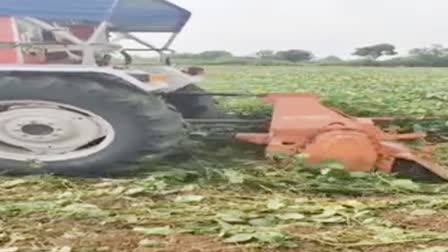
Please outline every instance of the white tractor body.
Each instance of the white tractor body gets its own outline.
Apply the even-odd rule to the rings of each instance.
[[[117,8],[116,13],[109,9],[104,9],[111,12],[104,16],[105,20],[95,22],[82,20],[72,20],[69,15],[63,18],[57,13],[48,12],[57,7],[50,5],[47,12],[41,12],[41,9],[32,10],[32,5],[28,11],[21,8],[3,14],[1,3],[0,8],[0,72],[35,72],[51,74],[55,73],[106,74],[120,79],[124,82],[146,92],[152,92],[165,93],[174,91],[190,84],[195,84],[201,80],[201,76],[193,76],[173,67],[165,65],[149,66],[142,70],[131,70],[131,55],[127,52],[140,51],[151,51],[159,53],[161,62],[165,62],[167,57],[166,53],[174,52],[169,48],[191,15],[189,12],[162,0],[147,0],[142,2],[142,6],[146,6],[149,11],[153,11],[153,16],[133,10],[140,18],[134,22],[123,21],[126,14],[131,13],[129,1],[110,0],[111,6]],[[157,47],[138,37],[132,32],[168,32],[172,34],[166,43],[161,47]],[[126,64],[119,66],[112,66],[112,53],[120,53],[125,56]],[[119,41],[131,39],[142,47],[140,48],[125,48]],[[151,20],[157,15],[161,15],[159,23],[151,24]],[[109,39],[112,32],[116,37],[113,41]],[[73,4],[68,1],[64,1],[69,5]],[[148,28],[143,27],[146,21]],[[147,74],[147,78],[141,78]]]

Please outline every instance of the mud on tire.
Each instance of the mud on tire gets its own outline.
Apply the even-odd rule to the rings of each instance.
[[[165,96],[166,101],[171,104],[181,113],[184,118],[195,119],[208,119],[228,117],[227,114],[220,110],[213,97],[209,96],[198,96],[182,95],[181,92],[190,93],[206,93],[206,91],[194,84],[190,84],[174,92],[170,93]]]

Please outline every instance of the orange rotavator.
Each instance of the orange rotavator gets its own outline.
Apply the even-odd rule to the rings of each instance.
[[[427,159],[428,154],[421,150],[415,150],[403,145],[398,141],[422,139],[426,135],[420,133],[404,134],[392,134],[384,132],[374,124],[374,120],[370,118],[360,118],[352,117],[322,105],[317,96],[310,94],[272,94],[262,97],[263,101],[272,104],[274,108],[270,129],[268,133],[241,133],[236,136],[239,140],[266,146],[267,153],[272,154],[280,153],[293,155],[303,153],[308,155],[308,162],[315,163],[332,160],[341,162],[349,171],[379,172],[395,172],[420,179],[427,179],[437,177],[448,180],[448,170],[444,167],[433,163]]]

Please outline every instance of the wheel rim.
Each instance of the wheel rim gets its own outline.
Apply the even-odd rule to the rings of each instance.
[[[11,101],[0,101],[0,158],[4,159],[20,161],[38,161],[42,162],[61,161],[75,159],[90,156],[103,150],[109,146],[113,141],[115,137],[115,131],[109,122],[103,118],[89,111],[73,106],[59,103],[43,101],[19,100]]]

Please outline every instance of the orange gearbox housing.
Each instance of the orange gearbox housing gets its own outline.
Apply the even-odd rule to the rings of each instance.
[[[304,152],[308,157],[307,161],[311,163],[317,163],[330,160],[340,162],[350,171],[357,171],[372,172],[377,171],[392,172],[393,166],[396,160],[401,159],[407,160],[417,163],[442,178],[448,179],[448,173],[446,169],[431,162],[421,157],[419,153],[396,141],[424,138],[425,134],[418,133],[408,134],[388,134],[375,125],[372,119],[351,117],[321,104],[317,95],[306,94],[273,94],[262,97],[263,101],[272,104],[274,108],[269,133],[240,133],[235,137],[240,140],[267,146],[266,150],[270,155],[279,153],[293,155]]]

